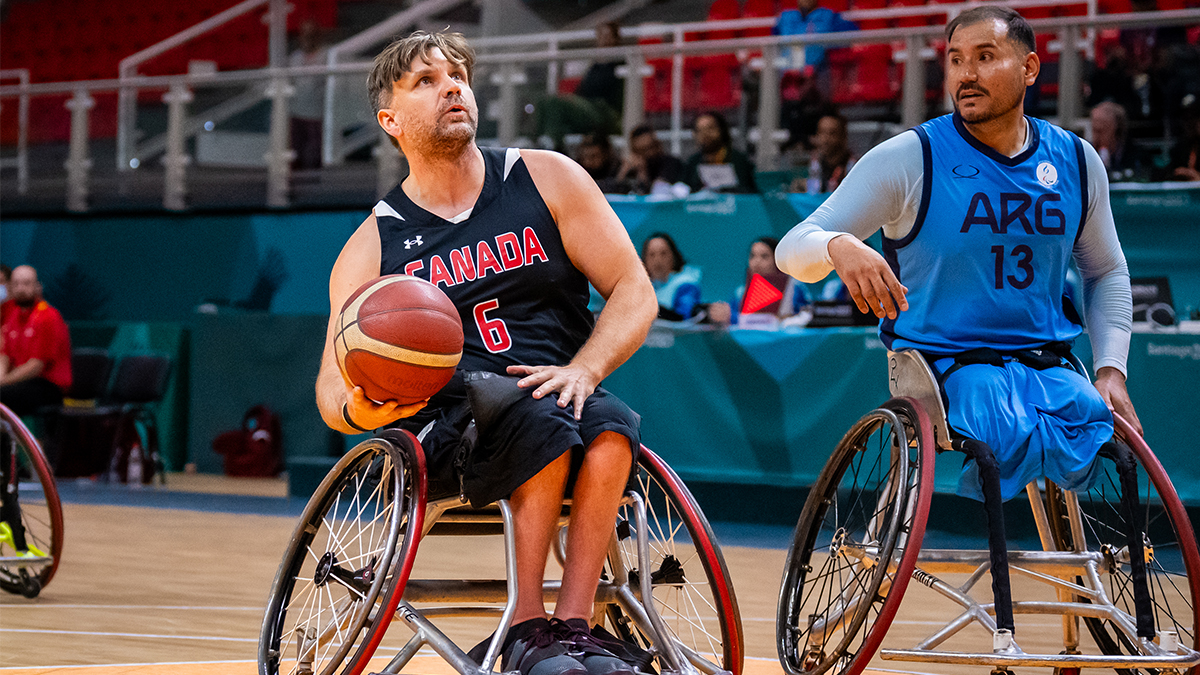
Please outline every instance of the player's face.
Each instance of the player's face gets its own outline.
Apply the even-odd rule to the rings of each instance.
[[[438,48],[434,48],[421,59],[415,59],[410,70],[393,84],[393,97],[389,107],[395,118],[397,138],[410,143],[419,151],[435,154],[460,152],[467,145],[474,141],[478,120],[478,111],[473,92],[468,82],[466,70],[462,66],[449,61]],[[385,123],[384,129],[392,132]],[[381,111],[381,122],[385,111]]]
[[[1026,86],[1034,84],[1038,71],[1037,54],[1026,52],[1024,47],[1007,37],[1007,25],[997,18],[957,28],[948,44],[946,74],[947,87],[953,97],[955,109],[966,123],[984,123],[1014,112],[1020,113]]]
[[[660,238],[654,238],[645,243],[644,250],[644,264],[651,279],[659,281],[667,279],[673,271],[674,258],[670,248],[666,241]]]
[[[765,275],[774,273],[776,270],[774,255],[769,246],[762,242],[756,242],[751,246],[748,264],[748,268],[750,272],[754,274]]]

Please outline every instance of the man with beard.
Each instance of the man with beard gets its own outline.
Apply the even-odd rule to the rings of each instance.
[[[627,183],[634,194],[646,194],[669,191],[670,186],[682,180],[683,172],[683,162],[675,156],[666,153],[653,128],[648,124],[636,126],[630,134],[628,151],[617,175],[617,181]]]
[[[727,120],[718,112],[705,112],[698,116],[693,125],[693,138],[698,150],[685,163],[683,180],[695,191],[706,189],[716,192],[757,193],[754,164],[745,154],[733,148]]]
[[[1115,232],[1104,165],[1093,147],[1058,127],[1024,115],[1023,95],[1040,70],[1032,28],[1011,8],[982,6],[965,11],[947,25],[946,87],[954,94],[954,112],[894,137],[866,153],[824,204],[786,235],[775,252],[780,269],[803,281],[816,282],[835,269],[860,309],[881,317],[880,334],[889,349],[914,348],[925,354],[942,386],[951,430],[966,457],[958,493],[983,501],[988,518],[998,628],[1013,630],[1000,500],[1014,497],[1027,482],[1046,475],[1068,491],[1087,487],[1096,476],[1096,456],[1102,454],[1130,461],[1128,448],[1112,443],[1114,410],[1141,429],[1124,383],[1133,309],[1127,266]],[[1085,316],[1094,356],[1095,384],[1064,365],[1070,342],[1081,333],[1080,316],[1065,298],[1065,278],[1073,258],[1083,279]],[[883,255],[860,242],[883,226]],[[1136,586],[1141,562],[1140,539],[1130,536]],[[1153,621],[1139,615],[1138,634],[1153,638]]]
[[[36,270],[29,266],[19,266],[12,271],[9,287],[12,305],[8,305],[0,332],[4,343],[0,351],[0,401],[19,415],[32,414],[41,407],[61,405],[64,392],[70,387],[72,382],[70,338],[66,324],[58,311],[43,300]]]
[[[550,150],[480,149],[475,143],[478,110],[471,86],[474,53],[461,34],[417,32],[390,45],[376,59],[367,84],[378,122],[407,158],[411,174],[378,203],[341,252],[330,278],[331,318],[317,386],[318,406],[328,426],[350,434],[393,424],[423,434],[432,484],[460,485],[474,506],[509,497],[514,513],[519,597],[502,655],[502,668],[530,675],[614,675],[635,671],[591,636],[588,621],[617,510],[639,447],[639,416],[597,384],[640,347],[657,312],[656,296],[627,233],[590,176],[576,162]],[[401,273],[429,280],[446,293],[460,311],[466,340],[456,378],[427,402],[401,407],[396,401],[374,402],[340,376],[333,347],[339,309],[354,290],[376,276]],[[562,585],[551,622],[547,619],[542,596],[543,573],[565,493],[573,498]],[[473,414],[478,437],[460,474],[453,473],[453,455]],[[595,321],[587,308],[589,282],[607,299],[606,307]],[[626,655],[620,644],[605,643]]]

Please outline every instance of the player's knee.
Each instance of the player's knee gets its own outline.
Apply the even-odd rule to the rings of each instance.
[[[981,474],[988,473],[998,474],[999,468],[999,464],[992,449],[984,442],[973,439],[967,438],[962,440],[961,445],[964,452],[970,458],[974,460],[978,466]]]
[[[614,431],[604,431],[597,436],[587,448],[584,461],[589,464],[598,464],[611,467],[615,470],[623,467],[626,474],[632,462],[632,450],[630,441],[626,436]]]
[[[1101,448],[1100,454],[1110,458],[1114,463],[1119,475],[1130,475],[1136,473],[1137,463],[1132,451],[1125,445],[1114,440],[1106,442]]]

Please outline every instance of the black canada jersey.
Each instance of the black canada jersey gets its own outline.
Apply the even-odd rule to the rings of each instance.
[[[381,275],[406,274],[428,280],[444,291],[460,312],[464,332],[464,347],[459,369],[504,373],[507,365],[567,365],[590,335],[595,321],[587,308],[589,296],[588,280],[567,257],[557,225],[537,189],[517,149],[481,148],[486,167],[482,192],[467,217],[452,223],[413,204],[398,184],[374,208],[381,244]]]

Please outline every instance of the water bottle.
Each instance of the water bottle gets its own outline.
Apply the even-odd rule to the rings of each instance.
[[[141,485],[143,473],[142,456],[140,443],[135,442],[129,451],[127,478],[128,484],[132,486]]]

